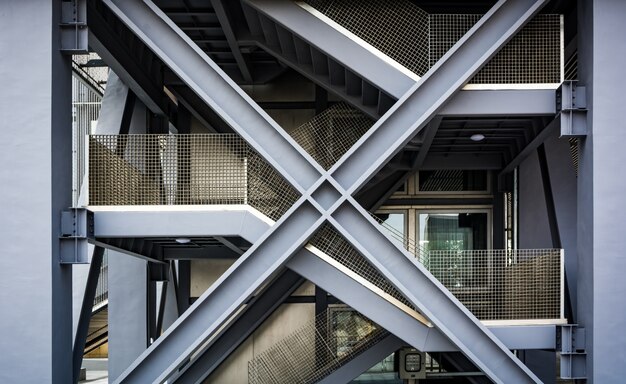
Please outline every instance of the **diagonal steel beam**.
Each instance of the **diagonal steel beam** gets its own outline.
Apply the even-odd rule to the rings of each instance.
[[[323,216],[302,197],[279,222],[271,228],[212,285],[191,307],[124,372],[117,379],[117,383],[163,382],[185,363],[191,354],[195,352],[235,313],[257,292],[281,271],[288,258],[305,244],[324,220]]]
[[[360,224],[361,230],[370,225],[353,199],[343,204],[344,200],[359,188],[414,136],[457,90],[540,9],[545,0],[502,1],[496,4],[392,110],[334,166],[329,175],[305,153],[239,89],[153,4],[148,0],[143,3],[105,0],[124,22],[170,66],[189,85],[289,181],[304,195],[288,213],[232,269],[248,264],[266,268],[259,279],[254,281],[249,289],[256,289],[275,273],[325,219],[332,219],[336,226],[346,231],[331,215],[340,206],[353,206],[346,211],[357,214],[351,218]],[[496,382],[513,377],[514,381],[527,382],[538,380],[463,307],[458,302],[448,300],[437,304],[449,308],[429,310],[431,314],[450,313],[453,318],[438,318],[437,323],[446,334]],[[194,339],[177,327],[172,327],[167,347],[160,349],[157,341],[123,376],[123,380],[164,378],[184,360],[182,353],[192,353],[197,346],[198,336]],[[220,319],[215,312],[232,314],[245,299],[248,291],[235,290],[231,292],[223,289],[239,279],[228,276],[246,276],[245,267],[243,272],[228,274],[203,296],[203,302],[221,301],[215,297],[217,291],[234,301],[231,307],[223,307],[227,312],[207,311],[207,305],[199,305],[194,309],[211,319],[211,326],[203,336],[208,337]],[[412,284],[394,277],[388,269],[382,268],[372,253],[385,251],[398,257],[397,248],[383,236],[364,247],[353,238],[349,238],[365,256],[418,307],[425,304],[407,290]],[[423,275],[423,282],[449,294],[431,275],[423,270],[412,268]],[[217,82],[225,97],[217,104],[206,92]],[[310,226],[293,229],[282,229],[293,222],[302,222],[303,218],[293,219],[301,214]],[[247,263],[252,253],[260,253],[264,261]],[[453,330],[455,323],[469,326],[471,330],[461,329]],[[154,370],[165,366],[166,372],[157,377]],[[489,344],[488,354],[478,346],[482,343]],[[296,239],[292,248],[281,244]],[[267,256],[265,250],[275,251],[274,257]],[[371,227],[370,232],[381,234],[377,228]],[[172,362],[168,355],[181,356]],[[268,148],[280,149],[277,155]],[[425,308],[438,306],[430,302]],[[149,356],[150,364],[142,363]],[[189,328],[197,330],[198,324]],[[340,216],[345,209],[338,211]]]
[[[239,134],[288,181],[301,193],[305,193],[317,181],[324,171],[294,140],[233,81],[206,54],[151,1],[104,0],[105,4],[182,80],[212,109],[230,126]]]
[[[359,190],[441,110],[449,99],[465,85],[498,50],[516,34],[541,8],[548,0],[501,0],[492,7],[407,93],[331,168],[330,172],[342,187],[351,193]]]
[[[79,318],[73,349],[73,382],[78,384],[80,371],[89,329],[89,324],[92,314],[94,301],[104,253],[104,249],[100,247],[95,247],[92,258],[89,270],[88,277]]]
[[[285,301],[304,281],[302,277],[291,271],[287,270],[272,283],[257,299],[247,306],[245,311],[219,338],[214,339],[200,355],[186,366],[180,375],[172,381],[178,384],[195,383],[201,383],[242,343]]]
[[[404,346],[405,344],[402,340],[393,335],[388,335],[383,339],[334,371],[329,373],[326,377],[318,382],[318,384],[350,383],[354,379],[367,370],[388,356]]]
[[[514,356],[500,340],[495,336],[433,276],[406,251],[397,246],[377,227],[375,222],[363,208],[356,209],[354,204],[345,203],[339,208],[329,220],[364,257],[379,271],[425,316],[444,334],[475,364],[495,382],[538,382],[538,380],[530,370]],[[384,247],[385,242],[390,246]]]
[[[165,114],[167,111],[167,105],[159,83],[146,72],[137,62],[133,57],[132,53],[125,49],[123,45],[117,42],[118,38],[113,28],[109,25],[101,14],[96,9],[92,1],[88,1],[89,39],[89,44],[122,79],[151,111],[158,114]]]

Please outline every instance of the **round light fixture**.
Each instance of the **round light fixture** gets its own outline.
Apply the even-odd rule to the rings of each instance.
[[[485,139],[485,136],[482,134],[477,133],[470,136],[470,138],[472,141],[479,142]]]
[[[176,238],[175,241],[180,244],[186,244],[191,242],[191,239],[187,238]]]

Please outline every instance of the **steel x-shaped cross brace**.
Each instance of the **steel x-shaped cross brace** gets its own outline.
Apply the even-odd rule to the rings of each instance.
[[[378,225],[352,196],[394,155],[423,128],[452,95],[456,92],[539,10],[546,0],[504,0],[499,2],[327,172],[307,154],[166,16],[150,1],[104,0],[107,5],[191,88],[280,173],[302,195],[297,201],[269,231],[257,242],[163,335],[124,372],[117,382],[144,382],[163,381],[178,368],[235,313],[248,299],[265,286],[306,243],[325,221],[329,222],[393,285],[464,353],[495,382],[538,382],[537,378],[450,293],[422,266],[384,234]]]

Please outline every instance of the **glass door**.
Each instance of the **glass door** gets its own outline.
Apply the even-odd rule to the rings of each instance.
[[[464,290],[485,287],[489,285],[489,271],[491,263],[488,252],[482,251],[491,248],[490,219],[490,210],[463,211],[448,210],[426,211],[417,210],[417,233],[418,243],[427,255],[424,259],[424,264],[428,270],[446,286],[450,289],[460,289]]]

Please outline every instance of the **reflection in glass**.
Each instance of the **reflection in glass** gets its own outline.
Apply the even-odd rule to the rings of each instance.
[[[487,249],[487,240],[488,218],[486,213],[419,213],[418,217],[419,223],[419,243],[428,253],[428,258],[424,263],[431,273],[449,288],[474,287],[485,286],[489,262],[483,253],[470,251]]]

